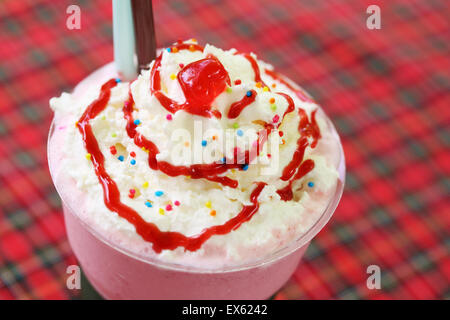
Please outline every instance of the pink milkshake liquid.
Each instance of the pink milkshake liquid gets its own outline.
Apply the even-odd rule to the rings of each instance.
[[[337,206],[343,191],[345,171],[345,162],[339,138],[327,117],[329,127],[338,142],[338,157],[335,162],[339,176],[335,189],[322,200],[326,203],[318,219],[311,228],[293,241],[287,243],[275,252],[261,252],[260,258],[242,264],[217,268],[191,266],[163,261],[149,256],[130,246],[121,245],[120,233],[110,237],[106,237],[81,218],[80,210],[83,210],[83,197],[76,189],[75,183],[66,177],[55,176],[55,172],[59,172],[60,154],[59,149],[63,143],[63,138],[58,129],[58,119],[54,119],[49,135],[48,148],[49,167],[56,188],[62,200],[65,220],[69,241],[88,279],[100,294],[107,299],[267,299],[279,290],[293,273],[312,239],[327,223]],[[117,76],[112,64],[108,64],[91,75],[80,83],[74,90],[74,97],[83,92],[93,83],[102,83]]]

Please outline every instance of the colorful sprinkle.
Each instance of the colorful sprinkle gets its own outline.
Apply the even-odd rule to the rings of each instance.
[[[170,121],[173,119],[171,114],[167,114],[166,117],[167,120]]]
[[[178,48],[176,47],[172,47],[172,52],[174,53],[178,52]]]
[[[151,202],[147,200],[145,203],[146,206],[150,208],[152,207],[152,203]]]
[[[185,147],[189,147],[190,143],[187,141],[184,143]]]
[[[307,186],[311,188],[314,187],[314,182],[310,181],[310,183],[309,181],[307,185],[309,185]]]
[[[137,156],[136,155],[134,151],[132,151],[131,153],[130,151],[130,156],[133,157]]]
[[[207,144],[207,141],[206,140],[202,140],[202,142],[201,143],[204,148]]]
[[[216,216],[216,211],[214,210],[213,209],[210,213],[211,216]]]
[[[180,68],[184,68],[184,64],[182,63],[180,63],[179,66]]]
[[[276,84],[274,82],[272,85],[272,88],[276,88]]]
[[[282,137],[283,137],[284,133],[283,131],[279,131],[279,136]]]
[[[164,194],[164,192],[160,190],[159,190],[155,192],[155,196],[160,197]]]
[[[136,191],[135,189],[130,189],[129,192],[128,197],[129,195],[129,198],[133,199],[135,197]]]
[[[268,92],[269,90],[269,89],[266,85],[263,89],[264,92]]]
[[[116,147],[115,146],[111,146],[110,149],[111,154],[114,155],[117,153]]]
[[[238,123],[234,123],[233,126],[235,129],[239,128],[239,124]]]
[[[87,160],[90,160],[91,158],[91,154],[89,153],[88,152],[85,156]]]
[[[139,119],[135,119],[134,122],[135,125],[139,125],[141,123]]]
[[[278,122],[280,118],[279,115],[275,115],[272,120],[273,120],[274,123],[277,123]]]
[[[166,48],[167,52],[171,53],[169,52],[171,52],[171,48],[167,48],[167,50]]]
[[[261,88],[262,87],[262,83],[261,82],[257,82],[255,86],[258,88]]]
[[[136,164],[136,160],[134,159],[133,159],[130,161],[131,165],[135,165]]]
[[[227,161],[226,157],[223,157],[222,159],[222,163],[226,163],[226,159]]]
[[[116,133],[112,133],[111,135],[113,138],[117,137],[117,134]]]
[[[177,200],[174,202],[175,206],[180,206],[180,202]]]
[[[273,98],[270,98],[269,103],[273,104],[275,102],[275,98],[271,97]]]
[[[121,154],[118,158],[118,160],[123,161],[124,161],[124,156],[122,155]]]
[[[190,45],[189,48],[190,51],[194,52],[195,50],[195,46],[194,45]]]
[[[159,208],[159,214],[164,215],[165,212],[163,208]]]
[[[243,171],[247,171],[249,167],[248,163],[247,165],[246,163],[242,168]]]
[[[176,79],[176,75],[175,74],[171,74],[170,77],[173,81],[174,80]]]
[[[227,93],[231,93],[232,92],[232,88],[231,87],[227,87],[226,90]]]
[[[144,182],[142,186],[144,189],[148,188],[149,184],[147,181],[145,182]]]
[[[252,95],[252,90],[251,92],[250,90],[246,92],[246,96],[249,97],[253,96]]]
[[[243,131],[240,129],[237,130],[237,135],[239,136],[243,136]]]
[[[121,79],[119,78],[115,78],[116,83],[120,83],[121,81]]]
[[[205,204],[205,205],[207,208],[211,208],[212,206],[212,205],[211,201],[207,201]]]
[[[274,111],[276,111],[277,107],[274,103],[272,106],[271,104],[271,109]]]
[[[217,136],[215,134],[213,137],[212,135],[212,140],[215,140],[213,141],[217,140]]]
[[[172,209],[172,205],[168,204],[167,206],[166,204],[166,211],[171,211]]]
[[[238,80],[235,80],[234,84],[235,82],[235,85],[240,85],[241,84],[241,80],[240,79],[236,79]]]

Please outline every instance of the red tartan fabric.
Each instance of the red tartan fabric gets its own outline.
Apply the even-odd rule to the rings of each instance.
[[[347,184],[341,203],[331,221],[315,239],[294,275],[277,295],[276,299],[450,299],[450,206],[449,202],[450,176],[450,52],[449,6],[445,0],[341,1],[248,0],[154,1],[158,46],[166,46],[178,39],[196,38],[202,43],[209,42],[223,48],[235,47],[242,51],[253,51],[261,58],[275,65],[277,69],[305,87],[324,108],[336,125],[341,135],[347,160]],[[3,0],[0,4],[0,299],[77,299],[79,292],[66,289],[66,266],[77,263],[65,234],[60,202],[49,176],[46,157],[46,139],[52,115],[48,105],[48,99],[72,88],[89,73],[112,59],[111,1],[51,0]],[[66,25],[66,7],[75,3],[81,7],[81,30],[67,30]],[[369,30],[366,26],[367,8],[372,3],[381,7],[381,30]],[[366,285],[368,265],[379,265],[382,277],[380,290],[369,290]]]

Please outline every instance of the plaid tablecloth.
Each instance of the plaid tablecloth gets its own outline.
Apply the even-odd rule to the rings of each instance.
[[[303,262],[290,280],[277,295],[276,299],[437,299],[450,298],[450,207],[449,203],[450,175],[450,30],[449,25],[450,11],[448,1],[426,0],[365,1],[357,0],[227,0],[154,1],[158,46],[166,46],[178,39],[197,38],[202,43],[210,42],[224,48],[235,47],[242,51],[253,51],[306,88],[324,108],[336,125],[341,135],[347,160],[347,183],[343,198],[332,220],[312,243]],[[66,238],[60,201],[50,179],[46,157],[46,138],[52,115],[48,105],[49,98],[71,88],[95,69],[113,59],[111,0],[88,1],[74,0],[2,0],[0,7],[0,299],[56,299],[78,298],[80,293],[66,289],[66,266],[77,263]],[[381,7],[381,30],[369,30],[366,26],[367,8],[372,3]],[[66,29],[67,7],[76,3],[81,9],[81,30]],[[381,289],[369,290],[366,285],[368,265],[378,265],[381,270]]]

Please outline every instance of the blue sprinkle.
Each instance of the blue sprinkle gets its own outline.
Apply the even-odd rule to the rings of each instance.
[[[148,201],[147,202],[146,200],[145,205],[150,208],[151,206],[152,208],[152,204]]]
[[[226,163],[226,157],[223,157],[222,162],[225,163]]]
[[[204,148],[207,144],[207,141],[206,140],[202,140],[202,142],[201,143]]]
[[[308,188],[309,186],[310,188],[314,187],[314,182],[310,182],[312,181],[308,182],[307,186],[308,184]]]
[[[245,171],[248,170],[249,166],[250,165],[246,164],[241,168]]]
[[[246,95],[247,97],[251,97],[252,95],[252,91],[248,90],[250,91],[247,91]]]
[[[240,129],[237,130],[237,135],[239,136],[243,136],[243,131]]]
[[[167,48],[167,50],[166,48],[167,52],[171,52],[171,48]]]
[[[155,194],[157,197],[161,197],[164,193],[165,192],[159,190],[155,192]]]
[[[122,155],[121,154],[118,158],[118,160],[123,161],[124,161],[124,156]]]
[[[119,78],[115,78],[116,83],[120,83],[121,81],[121,79]]]
[[[133,159],[129,162],[133,165],[137,164],[136,163],[136,160],[134,159]]]
[[[134,120],[134,123],[135,125],[139,125],[141,123],[139,119],[135,119],[137,120]]]

